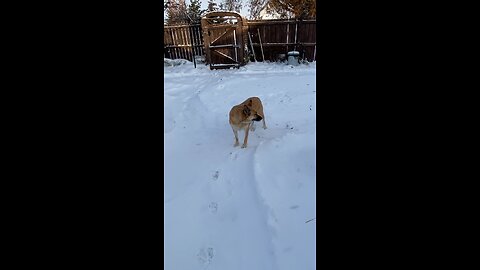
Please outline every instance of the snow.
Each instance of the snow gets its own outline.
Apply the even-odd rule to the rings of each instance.
[[[315,62],[293,66],[280,63],[251,63],[239,69],[210,70],[204,65],[197,65],[196,70],[191,62],[181,60],[178,65],[166,66],[164,72],[164,134],[164,168],[164,270],[192,270],[196,269],[223,270],[287,270],[298,269],[307,270],[316,268],[316,171],[315,164],[316,154],[315,127],[316,95]],[[249,134],[248,148],[233,147],[234,136],[228,121],[228,114],[231,108],[252,96],[258,96],[263,104],[267,129],[263,129],[261,122],[256,123],[256,130]],[[239,131],[239,138],[242,143],[244,133]]]

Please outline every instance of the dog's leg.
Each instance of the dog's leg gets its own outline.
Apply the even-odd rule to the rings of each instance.
[[[238,132],[235,128],[232,127],[233,132],[235,137],[234,147],[238,146],[239,145]]]
[[[244,142],[241,148],[245,148],[247,147],[248,137],[250,127],[251,123],[245,128],[245,133]]]
[[[252,121],[251,124],[250,131],[253,131],[251,132],[255,131],[256,127],[255,126],[255,121]]]
[[[265,117],[262,118],[263,128],[266,129],[267,129],[265,122]]]

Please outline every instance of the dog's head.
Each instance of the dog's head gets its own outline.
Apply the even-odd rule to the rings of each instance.
[[[258,121],[262,120],[262,118],[252,107],[252,100],[250,99],[248,103],[245,106],[244,104],[243,112],[247,119],[247,120],[252,121]]]

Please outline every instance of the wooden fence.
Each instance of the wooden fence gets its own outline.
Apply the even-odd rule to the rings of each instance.
[[[279,55],[286,55],[288,51],[300,51],[300,57],[309,61],[317,61],[316,46],[316,20],[310,20],[298,21],[294,20],[247,20],[248,31],[246,32],[248,43],[246,44],[251,55],[250,61],[274,61],[278,60]],[[182,25],[180,26],[164,26],[164,57],[173,59],[177,59],[181,58],[193,61],[193,55],[197,56],[201,56],[205,55],[202,33],[200,25]]]
[[[185,59],[193,61],[193,55],[198,56],[202,56],[205,54],[204,49],[203,38],[201,28],[199,23],[195,25],[165,26],[164,27],[164,57],[172,59]]]
[[[303,21],[271,20],[258,20],[256,21],[248,21],[248,33],[250,37],[255,57],[257,61],[265,61],[263,60],[273,61],[277,60],[278,55],[285,54],[289,51],[300,51],[300,58],[310,61],[316,60],[316,20]]]

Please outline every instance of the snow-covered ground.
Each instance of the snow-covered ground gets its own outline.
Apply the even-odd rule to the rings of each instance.
[[[316,153],[315,129],[316,125],[316,89],[315,62],[294,67],[277,63],[251,63],[239,69],[223,70],[210,70],[204,65],[198,65],[195,70],[191,62],[181,65],[164,67],[164,147],[164,211],[164,270],[193,270],[197,269],[224,270],[311,270],[316,269],[316,169],[315,165]],[[228,115],[231,108],[252,96],[258,96],[263,102],[267,130],[262,128],[261,122],[256,123],[256,130],[249,134],[248,148],[233,147],[234,136],[228,121]],[[242,143],[244,133],[239,131],[239,138]]]

